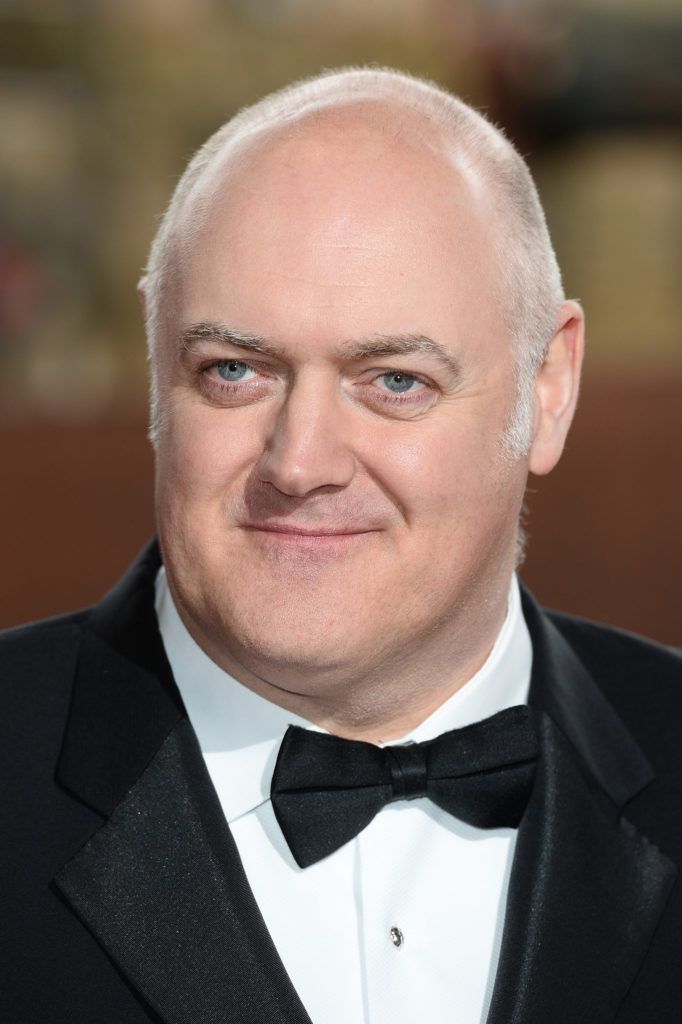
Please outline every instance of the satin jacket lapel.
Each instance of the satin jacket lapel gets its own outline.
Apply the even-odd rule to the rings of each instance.
[[[533,641],[534,663],[530,701],[538,716],[543,753],[533,794],[519,831],[511,877],[498,971],[487,1024],[606,1024],[612,1022],[642,963],[677,872],[674,864],[619,814],[622,806],[653,779],[651,769],[635,743],[563,637],[526,595],[524,610]]]
[[[230,1019],[248,1024],[311,1024],[293,987],[263,922],[163,652],[153,609],[153,583],[160,556],[151,547],[115,591],[99,607],[85,636],[57,779],[70,793],[102,814],[103,825],[55,876],[55,884],[143,1001],[167,1024],[223,1024]]]
[[[184,721],[172,731],[148,767],[106,823],[56,877],[56,883],[124,975],[166,1023],[185,1024],[188,1020],[209,1024],[240,1020],[240,1024],[311,1024],[284,969],[253,898],[235,846],[205,772],[200,752],[188,721]]]

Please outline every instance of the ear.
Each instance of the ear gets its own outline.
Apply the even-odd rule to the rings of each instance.
[[[143,314],[146,320],[147,312],[147,299],[146,295],[147,283],[147,278],[144,274],[140,279],[137,286],[137,294],[142,307]]]
[[[549,473],[559,460],[574,413],[577,401],[584,348],[584,314],[579,304],[573,300],[562,303],[558,316],[558,328],[549,346],[535,383],[535,409],[533,439],[529,454],[529,471],[535,474],[542,475]]]

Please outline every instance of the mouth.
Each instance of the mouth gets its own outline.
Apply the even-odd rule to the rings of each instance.
[[[244,524],[244,529],[261,533],[274,534],[284,538],[288,537],[299,538],[335,539],[360,536],[377,531],[373,529],[355,529],[347,527],[328,527],[324,526],[314,527],[298,527],[288,524]]]
[[[243,529],[253,537],[261,551],[277,556],[281,556],[288,552],[293,556],[295,552],[306,558],[314,558],[316,562],[321,556],[326,559],[343,557],[357,549],[373,535],[380,531],[373,529],[362,529],[343,526],[310,526],[302,527],[289,524],[244,524]]]

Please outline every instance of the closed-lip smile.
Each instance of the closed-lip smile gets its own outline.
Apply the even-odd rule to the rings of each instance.
[[[311,527],[302,527],[291,524],[275,524],[271,523],[257,524],[245,523],[242,528],[259,532],[278,534],[291,537],[330,538],[349,536],[356,536],[378,531],[372,528],[362,529],[343,527],[315,526]]]

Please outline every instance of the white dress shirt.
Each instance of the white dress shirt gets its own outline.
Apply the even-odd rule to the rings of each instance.
[[[166,653],[258,906],[284,965],[313,1024],[482,1024],[486,1019],[498,958],[510,869],[516,835],[515,829],[481,830],[460,822],[425,798],[388,804],[358,837],[323,860],[303,870],[296,864],[277,824],[269,798],[271,778],[280,743],[289,724],[316,727],[250,691],[217,666],[193,640],[175,609],[162,567],[157,578],[156,609]],[[518,583],[512,579],[507,617],[483,668],[401,742],[426,740],[527,701],[532,659],[531,641],[521,610]]]

